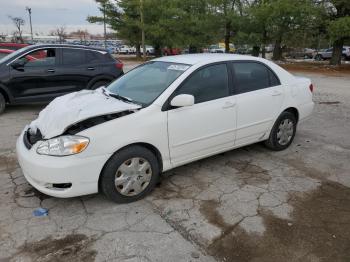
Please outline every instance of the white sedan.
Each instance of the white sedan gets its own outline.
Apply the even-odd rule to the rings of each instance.
[[[158,58],[137,67],[106,87],[95,90],[84,90],[57,98],[46,107],[33,122],[24,129],[17,141],[17,155],[24,174],[29,183],[43,193],[58,197],[71,197],[102,192],[110,199],[118,203],[135,201],[147,195],[155,186],[162,172],[225,151],[262,141],[273,150],[283,150],[291,144],[295,135],[297,124],[311,115],[314,105],[312,98],[313,87],[309,79],[295,77],[277,65],[267,60],[254,57],[224,54],[196,54]]]

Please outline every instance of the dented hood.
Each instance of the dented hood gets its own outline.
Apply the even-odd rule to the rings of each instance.
[[[44,139],[48,139],[62,134],[70,126],[92,117],[98,116],[130,110],[135,110],[141,108],[141,106],[136,104],[121,101],[109,95],[109,91],[102,87],[96,90],[84,90],[68,94],[55,99],[45,108],[40,112],[38,118],[31,123],[29,127],[31,133],[36,133],[37,129],[39,129]]]

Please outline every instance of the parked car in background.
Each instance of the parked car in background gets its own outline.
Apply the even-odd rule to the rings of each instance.
[[[15,52],[15,50],[5,49],[0,49],[0,59],[1,59],[10,54],[14,52]],[[25,57],[30,61],[32,61],[38,59],[32,56],[29,55]]]
[[[33,102],[47,102],[58,96],[83,89],[94,89],[106,85],[123,74],[123,64],[111,56],[106,50],[74,45],[67,45],[51,44],[49,45],[32,45],[18,50],[6,56],[0,60],[0,112],[3,112],[6,104],[13,104]],[[45,55],[37,59],[37,53]]]
[[[219,44],[211,45],[209,48],[209,53],[225,53],[225,43],[217,43]],[[233,44],[231,42],[229,45],[229,51],[230,53],[234,53],[235,52],[235,48]]]
[[[166,47],[162,49],[162,54],[165,56],[176,55],[180,55],[182,53],[182,49],[178,48],[170,48]]]
[[[290,58],[297,59],[295,58],[311,59],[315,57],[316,51],[313,49],[308,48],[305,48],[301,49],[295,49],[291,51],[287,54]]]
[[[151,46],[147,45],[145,46],[146,54],[147,56],[152,55],[156,54],[155,53],[155,49]],[[143,48],[142,46],[140,50],[141,54],[143,54]]]
[[[63,96],[55,100],[39,113],[39,117],[22,131],[17,141],[16,152],[24,175],[30,184],[45,194],[57,197],[71,197],[102,192],[111,200],[121,203],[131,202],[142,198],[149,194],[158,182],[161,173],[174,168],[203,158],[250,144],[264,141],[268,148],[278,151],[288,148],[294,138],[298,124],[310,116],[314,106],[312,99],[313,87],[309,79],[295,77],[277,65],[267,60],[255,57],[226,54],[190,54],[157,58],[134,69],[109,85],[107,89],[102,88],[95,91],[83,91]]]
[[[240,47],[236,49],[235,52],[237,54],[241,54],[243,55],[250,54],[250,51],[248,47]]]
[[[217,45],[213,45],[209,46],[209,53],[225,53],[225,49],[224,47],[220,47],[219,44],[215,44]]]
[[[330,59],[332,56],[333,48],[328,48],[330,49],[321,50],[315,54],[315,60],[321,61],[322,60]],[[350,46],[343,46],[342,55],[342,59],[346,60],[349,59],[350,59]]]
[[[15,51],[14,50],[6,49],[0,49],[0,59],[1,59],[11,53]]]
[[[2,43],[0,43],[0,49],[3,49],[16,50],[20,49],[29,45],[29,44],[14,43],[4,42]]]
[[[121,45],[118,50],[118,53],[121,54],[132,54],[136,53],[136,49],[135,47],[131,47],[127,45]]]

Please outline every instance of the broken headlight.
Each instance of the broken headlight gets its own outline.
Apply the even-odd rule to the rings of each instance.
[[[77,154],[85,150],[89,143],[89,139],[85,137],[80,136],[76,136],[68,135],[66,136],[62,136],[55,138],[50,139],[42,142],[39,145],[37,149],[37,153],[42,155],[61,156],[66,156],[70,155]]]

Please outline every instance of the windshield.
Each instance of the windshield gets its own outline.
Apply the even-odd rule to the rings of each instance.
[[[112,93],[128,99],[133,102],[145,106],[149,105],[174,81],[185,71],[190,67],[190,65],[166,62],[149,62],[134,69],[109,85],[108,90]]]

